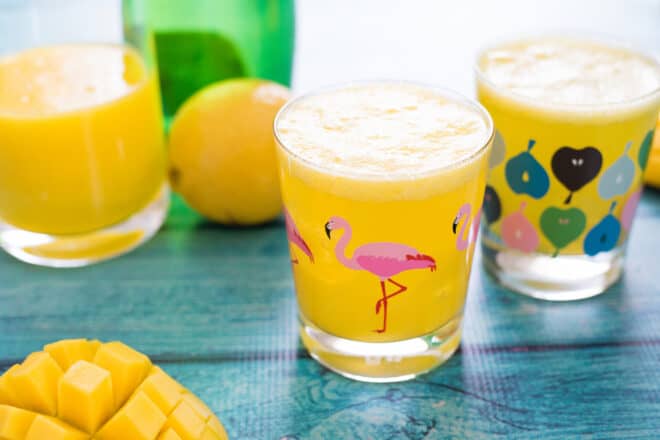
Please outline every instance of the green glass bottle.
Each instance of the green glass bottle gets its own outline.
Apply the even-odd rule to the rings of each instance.
[[[235,77],[257,77],[271,80],[290,86],[294,46],[295,12],[294,0],[123,0],[124,30],[126,39],[139,47],[145,44],[154,45],[157,60],[165,117],[169,121],[183,102],[202,87],[220,80]]]

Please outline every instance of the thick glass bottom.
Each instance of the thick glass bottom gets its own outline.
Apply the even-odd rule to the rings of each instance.
[[[0,221],[0,247],[19,260],[36,265],[52,267],[81,267],[112,258],[128,252],[146,241],[154,235],[163,223],[166,215],[169,203],[169,187],[165,183],[151,203],[142,210],[122,222],[103,229],[83,234],[59,236],[26,231]]]
[[[462,315],[431,333],[411,339],[392,342],[364,342],[337,337],[321,330],[305,320],[301,320],[300,332],[303,343],[313,358],[332,371],[351,379],[367,382],[396,382],[410,380],[437,367],[451,357],[460,344]]]
[[[496,243],[491,243],[484,237],[482,241],[482,259],[486,271],[504,286],[516,292],[536,298],[553,301],[568,301],[589,298],[602,293],[620,278],[623,268],[624,250],[622,246],[608,252],[604,252],[592,257],[584,255],[559,255],[554,257],[548,254],[532,253],[524,253],[516,250],[504,248]]]

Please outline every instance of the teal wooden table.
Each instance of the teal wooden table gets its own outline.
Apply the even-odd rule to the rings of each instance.
[[[0,372],[47,342],[62,338],[85,337],[123,341],[145,352],[199,396],[221,417],[232,439],[345,439],[536,438],[660,438],[660,233],[660,193],[648,189],[641,202],[631,241],[624,279],[598,298],[574,303],[546,303],[509,293],[491,282],[476,263],[470,288],[463,344],[459,352],[441,368],[412,382],[386,385],[355,383],[330,372],[308,357],[298,341],[294,297],[286,237],[281,222],[254,229],[229,229],[206,223],[175,199],[166,226],[152,241],[126,257],[84,269],[52,270],[22,264],[1,253],[0,258]]]

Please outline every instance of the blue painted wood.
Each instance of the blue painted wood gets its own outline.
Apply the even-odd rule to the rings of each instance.
[[[93,337],[105,340],[119,339],[149,354],[171,374],[201,396],[218,413],[233,438],[294,438],[298,439],[349,438],[486,438],[497,434],[509,438],[657,438],[660,432],[660,291],[656,257],[660,244],[660,192],[645,192],[632,235],[624,279],[605,294],[590,300],[565,304],[546,303],[511,294],[493,284],[476,265],[470,287],[463,344],[459,353],[440,369],[411,383],[375,386],[348,381],[323,369],[308,357],[299,344],[287,244],[281,222],[253,229],[222,228],[205,222],[176,199],[165,227],[149,244],[120,259],[84,269],[52,270],[29,266],[0,254],[0,371],[50,341],[67,337]]]

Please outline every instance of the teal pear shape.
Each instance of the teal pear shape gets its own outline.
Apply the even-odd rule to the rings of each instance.
[[[606,252],[612,250],[618,242],[621,231],[621,223],[613,216],[612,212],[617,203],[616,201],[611,204],[608,214],[596,225],[589,231],[585,238],[583,246],[586,255],[593,256],[601,252]]]
[[[531,138],[528,143],[527,151],[521,153],[511,158],[507,163],[505,167],[505,176],[510,187],[516,194],[527,194],[536,199],[542,198],[548,191],[550,182],[548,175],[540,163],[534,157],[531,153],[536,141]]]
[[[630,187],[633,181],[635,173],[635,167],[633,162],[628,155],[632,143],[628,142],[621,157],[610,166],[601,176],[598,185],[598,193],[602,199],[607,200],[619,195],[625,194]]]

